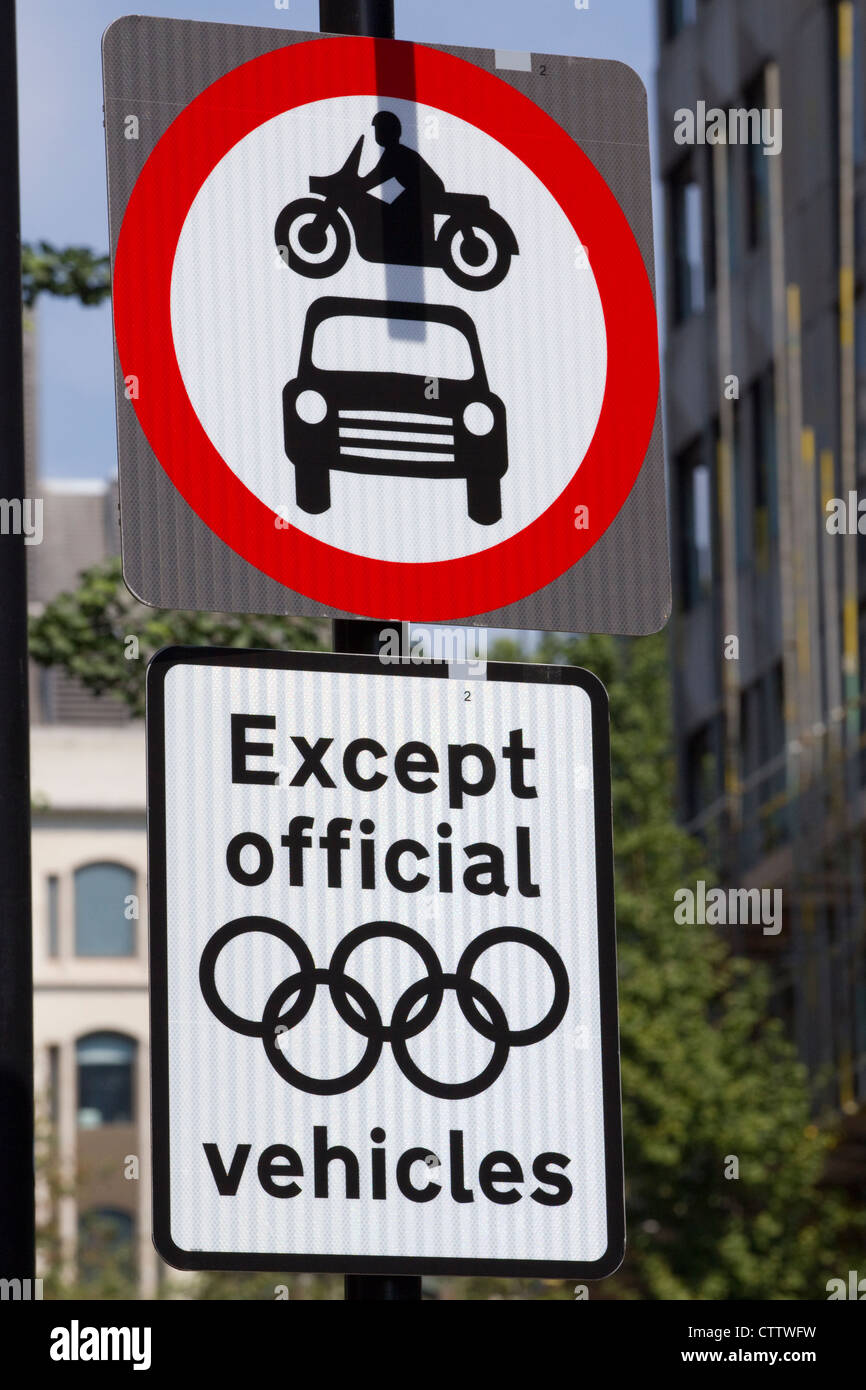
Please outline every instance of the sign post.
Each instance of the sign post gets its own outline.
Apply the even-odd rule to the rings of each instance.
[[[670,608],[654,289],[647,100],[640,80],[621,63],[394,42],[391,4],[322,2],[323,35],[128,16],[105,32],[104,61],[124,579],[140,600],[162,607],[331,617],[336,647],[375,650],[386,612],[392,621],[637,634],[660,629]],[[602,1277],[618,1266],[624,1239],[606,694],[589,673],[554,667],[416,662],[404,642],[399,657],[167,651],[153,661],[148,687],[156,1242],[163,1256],[183,1268],[346,1270],[348,1298],[419,1298],[419,1270]]]
[[[338,1271],[394,1277],[450,1272],[599,1279],[618,1267],[624,1242],[607,699],[596,678],[576,668],[488,663],[483,676],[469,679],[444,663],[386,665],[372,656],[175,648],[156,655],[147,673],[155,1240],[162,1257],[179,1268]]]
[[[394,0],[320,0],[320,29],[326,33],[341,33],[394,38]],[[345,1301],[421,1301],[421,1276],[364,1275],[345,1275]],[[335,652],[374,653],[381,647],[382,623],[374,620],[335,618],[332,623],[332,644]],[[401,636],[401,649],[408,646],[408,625],[396,624]]]

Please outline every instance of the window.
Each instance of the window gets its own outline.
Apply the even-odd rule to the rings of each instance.
[[[670,39],[676,36],[680,31],[696,21],[697,17],[697,0],[664,0],[665,24],[665,38]]]
[[[126,917],[126,898],[135,893],[136,883],[135,874],[124,866],[112,863],[93,863],[75,871],[75,950],[77,956],[132,956],[135,952],[135,921]]]
[[[452,325],[430,318],[422,322],[423,334],[413,341],[402,331],[405,321],[377,315],[334,314],[324,319],[315,331],[311,357],[313,366],[322,371],[373,371],[378,373],[407,374],[470,381],[475,373],[472,346],[462,331]]]
[[[60,1066],[60,1048],[56,1045],[49,1045],[48,1050],[48,1107],[50,1124],[56,1127],[59,1122],[59,1088]]]
[[[866,693],[866,664],[862,659],[862,653],[866,652],[866,604],[861,597],[858,608],[858,633],[857,644],[859,679],[861,695]],[[866,781],[866,755],[861,750],[861,780]],[[860,574],[860,589],[861,595],[863,589],[862,560],[859,566]]]
[[[716,235],[716,201],[715,174],[713,164],[715,147],[707,145],[704,149],[703,157],[704,175],[704,186],[706,190],[706,244],[705,267],[705,283],[708,292],[713,292],[716,287],[717,268],[716,261],[717,240]]]
[[[762,567],[766,567],[768,544],[778,537],[778,504],[777,489],[775,387],[774,372],[771,367],[750,386],[750,406],[752,425],[752,448],[754,464],[753,491],[753,532],[756,560]]]
[[[737,566],[741,568],[751,563],[751,538],[749,532],[749,514],[747,504],[747,479],[745,475],[745,462],[743,452],[742,412],[738,404],[733,415],[733,509],[735,532]]]
[[[134,1039],[122,1034],[106,1032],[91,1034],[78,1040],[76,1044],[76,1059],[78,1083],[78,1123],[80,1128],[95,1128],[105,1125],[131,1123],[134,1115],[133,1079],[137,1046]]]
[[[768,761],[778,757],[784,749],[786,740],[784,703],[784,674],[783,663],[778,661],[765,679],[766,703],[766,729],[767,743],[766,748]]]
[[[55,875],[49,875],[47,879],[47,938],[46,949],[49,958],[57,958],[59,954],[59,878]]]
[[[745,145],[746,163],[746,202],[748,247],[753,248],[765,241],[768,229],[769,209],[769,167],[770,159],[777,156],[767,155],[762,141],[752,139]],[[762,112],[766,105],[764,76],[762,72],[745,90],[743,103],[746,110]]]
[[[783,750],[785,741],[784,718],[784,688],[782,663],[778,662],[743,692],[741,698],[741,774],[747,779],[774,761]],[[762,788],[760,800],[765,801],[773,794],[773,788],[768,784]]]
[[[742,202],[742,149],[735,145],[729,145],[722,150],[722,156],[727,162],[727,216],[728,258],[729,273],[731,277],[736,276],[742,264],[743,217]]]
[[[716,720],[700,727],[688,740],[686,748],[686,782],[687,816],[691,821],[718,799],[721,790],[719,746],[720,723]]]
[[[78,1261],[81,1280],[86,1284],[105,1277],[108,1272],[128,1281],[134,1280],[136,1263],[134,1243],[135,1225],[133,1217],[129,1212],[113,1208],[99,1208],[81,1213],[78,1224]]]
[[[690,157],[681,163],[670,179],[670,213],[674,264],[673,287],[673,310],[675,322],[681,322],[692,314],[703,311],[705,299],[705,283],[702,204],[700,184],[694,176]]]
[[[675,463],[675,467],[679,496],[680,572],[683,608],[689,610],[710,595],[713,575],[712,545],[711,471],[703,455],[702,444],[700,439],[682,453]]]
[[[41,669],[38,679],[38,703],[41,722],[49,723],[100,724],[124,725],[130,721],[131,713],[124,703],[110,694],[95,695],[82,685],[79,679],[66,673],[58,666]]]

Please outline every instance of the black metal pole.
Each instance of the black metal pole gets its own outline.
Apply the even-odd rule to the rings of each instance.
[[[0,504],[3,508],[0,536],[0,1278],[26,1280],[34,1276],[33,1068],[28,673],[26,562],[24,527],[25,471],[23,398],[22,321],[15,0],[2,0],[0,7],[0,261]]]
[[[345,1277],[345,1301],[418,1301],[421,1297],[421,1278],[412,1276],[349,1275]]]
[[[376,37],[394,37],[394,0],[319,0],[319,14],[320,30],[329,33]]]
[[[320,0],[319,9],[320,30],[327,33],[394,38],[394,0]],[[412,1276],[384,1276],[346,1275],[345,1280],[345,1301],[419,1301],[421,1297],[421,1278]],[[333,621],[333,650],[346,652],[377,653],[380,648],[380,634],[384,626],[401,626],[381,621],[339,619]]]
[[[319,7],[320,30],[328,33],[378,37],[394,37],[394,0],[320,0]],[[333,649],[337,651],[376,654],[380,648],[380,634],[384,625],[395,625],[377,621],[348,619],[336,619],[333,623]]]

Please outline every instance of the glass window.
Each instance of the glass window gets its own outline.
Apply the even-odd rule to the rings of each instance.
[[[707,145],[704,149],[703,159],[704,171],[704,184],[707,199],[706,210],[706,236],[705,281],[708,292],[714,291],[716,286],[716,204],[715,175],[713,165],[715,147]]]
[[[55,875],[49,875],[47,879],[47,954],[49,958],[56,958],[59,954],[59,878]]]
[[[688,740],[686,750],[686,789],[688,818],[693,819],[717,800],[721,792],[719,745],[719,725],[717,720],[701,726]]]
[[[113,863],[93,863],[75,871],[75,950],[77,956],[132,956],[135,952],[135,921],[126,917],[126,898],[135,893],[136,884],[135,873],[124,866]]]
[[[747,567],[751,562],[751,539],[749,523],[750,516],[747,504],[748,480],[746,476],[742,437],[743,436],[741,411],[738,403],[735,409],[733,424],[733,499],[736,547],[736,558],[738,567]]]
[[[758,771],[774,760],[783,750],[785,741],[783,687],[783,665],[778,662],[743,692],[741,706],[742,716],[741,739],[743,747],[743,771],[745,776]]]
[[[134,1111],[133,1080],[137,1045],[134,1039],[122,1034],[106,1033],[91,1034],[78,1040],[76,1044],[76,1057],[78,1084],[78,1123],[80,1128],[96,1128],[104,1125],[132,1123]]]
[[[859,678],[861,695],[866,693],[866,666],[859,654],[866,652],[866,604],[861,597],[858,608],[858,662]],[[866,753],[861,752],[861,779],[866,781]],[[862,594],[863,584],[862,570],[863,565],[861,560],[860,569],[860,589]]]
[[[729,273],[733,278],[738,272],[742,262],[742,192],[741,188],[742,170],[741,147],[729,145],[723,153],[723,157],[727,157],[727,209]]]
[[[752,140],[745,146],[746,160],[746,200],[748,244],[750,248],[758,246],[766,239],[769,213],[769,162],[774,156],[765,154],[763,142]],[[744,104],[745,110],[761,112],[766,107],[764,77],[762,72],[744,91]]]
[[[697,441],[680,455],[675,465],[679,491],[679,529],[681,554],[680,565],[683,608],[690,609],[710,594],[713,579],[712,545],[711,471],[703,455],[701,442]]]
[[[48,1099],[49,1118],[52,1125],[56,1126],[59,1122],[59,1088],[60,1066],[60,1048],[56,1045],[50,1045],[48,1049],[48,1070],[49,1074],[48,1083],[49,1094]]]
[[[785,744],[784,687],[784,677],[783,664],[779,660],[765,678],[766,718],[766,755],[768,760],[774,759],[783,751]]]
[[[671,207],[670,211],[673,246],[674,269],[673,284],[673,307],[675,321],[681,322],[692,314],[703,311],[705,300],[705,280],[703,232],[702,198],[700,185],[691,171],[691,159],[683,162],[672,176],[670,184]]]
[[[774,373],[771,367],[755,381],[750,389],[750,401],[752,425],[752,445],[754,464],[753,493],[753,529],[756,558],[759,564],[766,565],[768,543],[778,537],[777,452]]]
[[[758,747],[760,735],[760,699],[758,686],[754,684],[740,692],[740,774],[744,779],[749,777],[757,768],[759,761]]]
[[[665,0],[665,34],[668,39],[675,37],[682,29],[695,22],[697,17],[697,0]]]
[[[423,321],[424,336],[408,340],[402,328],[405,321],[378,316],[334,315],[323,320],[316,330],[312,350],[312,365],[323,371],[359,371],[465,380],[471,380],[475,371],[471,345],[464,334],[456,327],[431,318]]]

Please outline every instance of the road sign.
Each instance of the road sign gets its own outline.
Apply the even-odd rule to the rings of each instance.
[[[376,657],[174,648],[155,656],[148,674],[148,722],[155,1241],[162,1257],[181,1268],[534,1273],[599,1278],[619,1265],[624,1236],[617,1028],[607,699],[597,679],[577,668],[488,664],[485,679],[456,678],[447,663],[383,665]]]
[[[122,536],[125,580],[144,601],[167,607],[476,622],[502,626],[639,633],[660,628],[670,607],[658,378],[646,93],[635,73],[619,63],[132,17],[111,25],[104,40],[105,108],[113,271]]]

